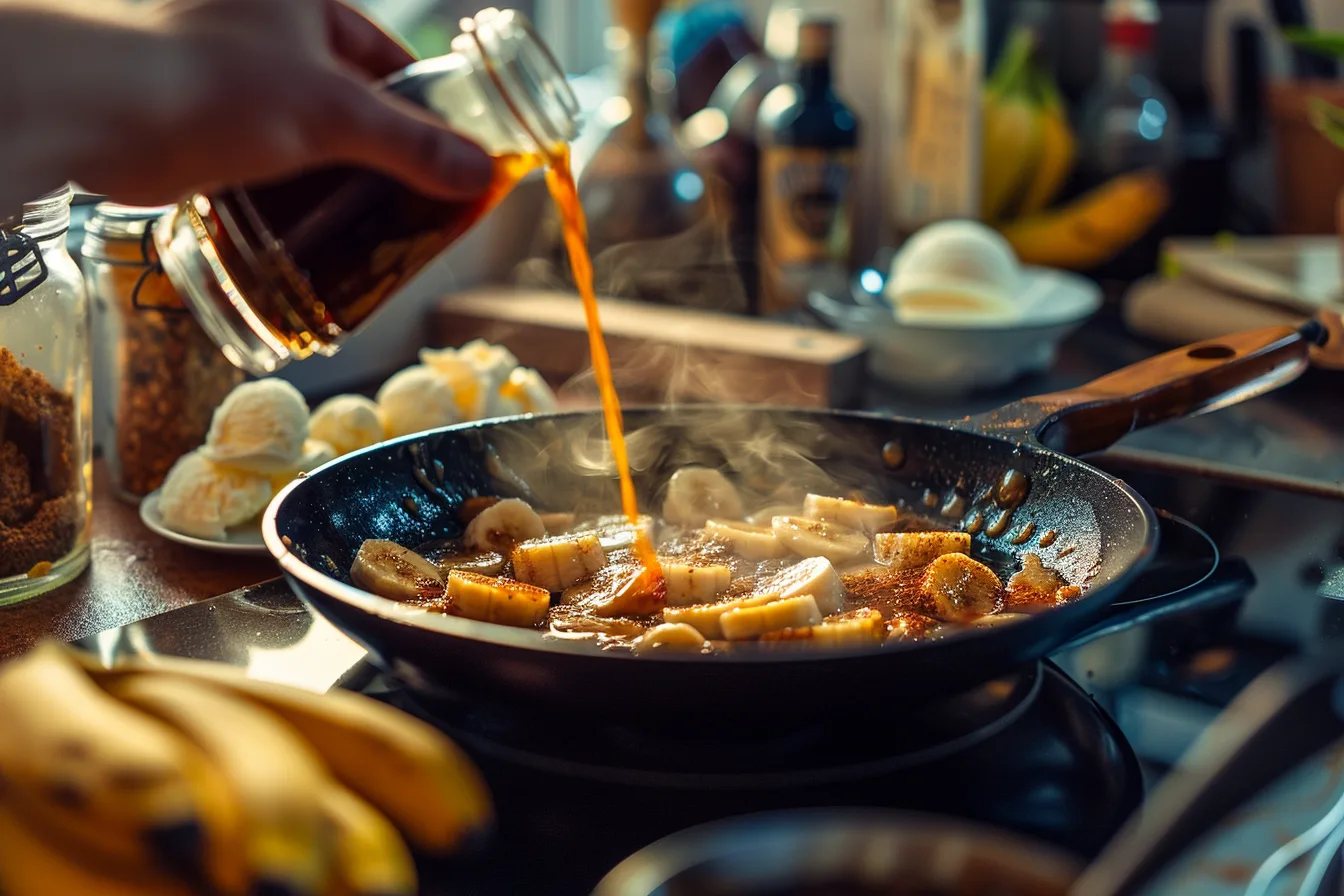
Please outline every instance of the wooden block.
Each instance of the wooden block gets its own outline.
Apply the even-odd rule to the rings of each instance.
[[[603,298],[600,302],[601,321],[612,361],[615,384],[628,403],[689,402],[738,402],[796,406],[851,407],[860,401],[863,389],[865,348],[862,339],[829,331],[703,311]],[[591,378],[590,352],[582,304],[573,293],[491,287],[448,296],[432,312],[429,339],[434,346],[459,345],[476,337],[507,346],[523,365],[537,369],[552,383],[582,386],[582,373]]]

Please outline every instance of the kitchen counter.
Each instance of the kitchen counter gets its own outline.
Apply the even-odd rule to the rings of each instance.
[[[139,519],[137,508],[114,498],[104,464],[100,461],[94,465],[94,507],[90,569],[74,581],[47,594],[0,610],[0,658],[19,654],[41,638],[76,639],[177,608],[276,576],[277,568],[271,558],[212,554],[171,542],[149,531]]]

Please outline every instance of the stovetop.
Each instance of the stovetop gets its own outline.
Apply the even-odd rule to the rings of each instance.
[[[888,722],[876,725],[843,718],[781,719],[777,725],[732,732],[705,732],[676,719],[621,726],[602,719],[540,713],[437,694],[415,693],[366,662],[364,651],[302,605],[282,582],[266,583],[82,641],[109,662],[122,655],[168,654],[216,660],[244,667],[250,675],[317,690],[340,686],[364,692],[429,720],[454,737],[480,763],[498,803],[500,827],[484,851],[435,870],[426,892],[582,894],[623,857],[658,838],[701,821],[770,808],[843,805],[897,807],[957,815],[1027,833],[1084,855],[1094,855],[1142,801],[1145,780],[1140,758],[1106,710],[1116,683],[1117,657],[1151,675],[1151,638],[1160,637],[1173,657],[1193,630],[1197,646],[1233,619],[1254,579],[1241,559],[1224,557],[1198,528],[1164,515],[1161,552],[1145,575],[1116,602],[1116,613],[1089,633],[1089,642],[1051,661],[1032,665],[923,711],[891,705]]]

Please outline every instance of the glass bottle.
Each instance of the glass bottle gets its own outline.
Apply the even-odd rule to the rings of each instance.
[[[114,491],[121,499],[136,502],[160,486],[175,460],[204,443],[214,410],[245,375],[226,359],[197,322],[165,276],[150,238],[153,223],[171,209],[130,207],[108,202],[100,203],[87,225],[82,255],[89,297],[104,309],[104,332],[100,334],[98,378],[110,386],[109,399],[97,412],[109,424],[102,453]]]
[[[770,315],[799,306],[809,285],[846,267],[850,253],[853,206],[852,186],[858,139],[858,121],[832,88],[832,72],[835,20],[796,12],[796,38],[791,64],[783,82],[764,98],[758,114],[758,141],[761,147],[760,182],[760,313]]]
[[[1154,0],[1108,0],[1103,13],[1106,31],[1101,77],[1084,99],[1080,124],[1080,168],[1088,185],[1098,183],[1117,175],[1147,168],[1169,173],[1180,161],[1179,125],[1175,103],[1157,80],[1154,48],[1160,13]]]
[[[496,159],[494,182],[482,198],[468,202],[434,201],[379,173],[350,167],[324,168],[272,186],[225,189],[189,198],[163,219],[154,236],[166,274],[203,326],[233,363],[256,375],[267,375],[295,358],[334,354],[343,340],[499,201],[525,176],[576,134],[579,105],[555,59],[520,12],[488,9],[465,21],[449,55],[416,63],[386,82],[385,88],[442,116],[455,129],[477,142]]]
[[[51,590],[77,576],[88,565],[92,461],[92,404],[88,307],[82,277],[66,245],[72,190],[68,185],[24,206],[20,219],[0,223],[0,606]]]

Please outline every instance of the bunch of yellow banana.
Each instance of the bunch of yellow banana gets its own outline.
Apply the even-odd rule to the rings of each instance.
[[[981,217],[999,229],[1023,263],[1086,271],[1109,260],[1148,231],[1167,208],[1169,197],[1165,180],[1156,172],[1142,171],[1120,175],[1058,207],[1048,209],[1070,177],[1076,158],[1077,142],[1069,124],[1066,106],[1048,70],[1037,60],[1034,35],[1025,27],[1014,32],[986,87],[983,98]]]
[[[418,892],[412,848],[428,855],[451,852],[494,820],[489,793],[473,763],[437,730],[378,702],[345,692],[320,695],[248,679],[227,667],[187,660],[103,669],[83,653],[61,645],[45,644],[0,668],[0,891],[9,896],[162,896],[280,892],[297,896],[391,896]]]
[[[995,223],[1042,211],[1056,196],[1072,172],[1076,154],[1076,142],[1068,120],[1067,110],[1050,73],[1037,60],[1035,37],[1029,29],[1019,28],[1013,34],[983,93],[982,128],[981,216],[988,222]]]

